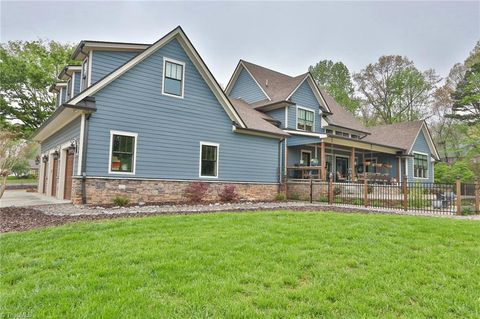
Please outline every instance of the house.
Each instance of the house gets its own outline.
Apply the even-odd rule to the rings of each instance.
[[[367,178],[365,173],[376,174],[381,169],[369,164],[391,165],[389,177],[399,179],[406,173],[409,179],[433,180],[433,160],[438,157],[424,122],[407,123],[405,127],[395,127],[399,134],[385,135],[389,128],[367,129],[317,86],[309,73],[293,77],[241,60],[225,90],[221,88],[182,29],[178,27],[153,44],[125,43],[97,41],[81,41],[72,57],[82,66],[67,65],[59,75],[59,82],[51,87],[52,92],[57,93],[58,107],[52,115],[34,134],[34,139],[40,143],[42,156],[38,191],[47,195],[71,200],[75,203],[110,204],[116,196],[128,196],[132,202],[182,202],[184,189],[194,181],[203,181],[210,184],[210,200],[227,184],[234,184],[241,197],[253,200],[273,199],[286,177],[312,177],[325,179],[330,171],[337,180]]]

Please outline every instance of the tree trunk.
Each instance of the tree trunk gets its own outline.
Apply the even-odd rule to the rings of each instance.
[[[7,176],[2,176],[2,184],[0,186],[0,197],[1,199],[4,193],[6,188]]]

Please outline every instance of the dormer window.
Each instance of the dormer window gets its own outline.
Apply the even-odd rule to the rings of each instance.
[[[313,131],[314,125],[314,111],[298,107],[297,108],[297,128],[298,130],[309,131]]]
[[[165,58],[164,59],[162,94],[176,97],[183,98],[184,92],[185,63],[171,59]]]
[[[86,58],[83,63],[82,67],[81,84],[82,82],[81,88],[82,86],[82,90],[87,88],[88,84],[87,78],[88,76],[88,58]]]

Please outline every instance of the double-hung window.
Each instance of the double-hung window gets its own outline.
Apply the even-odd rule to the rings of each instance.
[[[110,159],[110,173],[121,173],[134,174],[135,171],[136,147],[137,134],[135,133],[120,132],[116,131],[111,131]]]
[[[87,57],[83,62],[82,68],[81,81],[81,90],[83,90],[87,88],[88,84],[88,65],[89,61]]]
[[[164,68],[162,94],[183,98],[184,84],[184,72],[185,64],[182,62],[164,58]]]
[[[427,178],[428,176],[428,155],[424,154],[414,153],[414,177],[417,178]]]
[[[200,177],[217,178],[218,176],[218,168],[219,148],[219,144],[214,143],[200,142]]]
[[[297,108],[297,129],[300,130],[309,131],[313,131],[314,123],[314,112],[312,111],[301,108]]]

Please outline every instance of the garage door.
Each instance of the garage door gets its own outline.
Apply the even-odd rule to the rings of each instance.
[[[57,180],[58,162],[58,158],[54,158],[53,162],[52,173],[52,191],[51,196],[56,196],[57,190],[57,185],[58,181]]]
[[[64,199],[68,199],[69,200],[71,199],[72,187],[73,165],[74,161],[74,154],[73,150],[68,150],[67,153],[66,161],[65,165],[65,172],[64,193]]]
[[[46,193],[47,180],[48,166],[48,161],[44,162],[43,179],[43,184],[42,191],[45,195]]]

